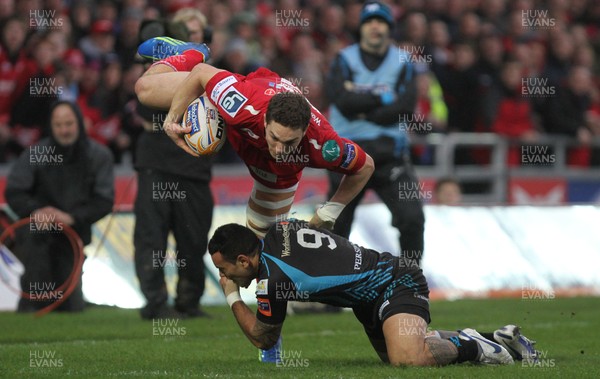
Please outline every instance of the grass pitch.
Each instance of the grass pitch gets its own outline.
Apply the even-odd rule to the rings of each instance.
[[[24,314],[0,313],[0,378],[59,378],[72,377],[101,378],[124,377],[157,378],[464,378],[599,378],[600,372],[600,298],[570,298],[547,300],[522,300],[518,299],[442,301],[432,302],[432,328],[450,330],[463,327],[472,327],[480,331],[492,331],[503,324],[514,323],[522,326],[524,334],[538,341],[537,348],[543,352],[540,366],[532,367],[517,362],[514,366],[492,367],[463,364],[440,368],[394,368],[381,363],[372,349],[360,325],[350,312],[325,315],[302,315],[287,318],[283,331],[284,367],[258,362],[256,349],[246,340],[227,307],[209,307],[205,310],[212,315],[211,319],[152,322],[140,320],[137,311],[93,306],[80,315],[55,313],[39,318]]]

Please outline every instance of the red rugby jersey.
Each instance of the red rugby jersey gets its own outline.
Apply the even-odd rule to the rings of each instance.
[[[307,131],[296,150],[278,161],[270,155],[265,137],[264,119],[270,98],[278,92],[301,92],[295,85],[268,69],[262,68],[246,76],[224,71],[217,74],[206,84],[206,91],[212,103],[217,107],[227,126],[227,137],[233,148],[248,167],[253,178],[268,187],[277,189],[291,187],[300,180],[304,167],[322,168],[346,174],[356,173],[364,164],[366,155],[362,149],[352,141],[339,136],[320,112],[311,105],[312,113]]]

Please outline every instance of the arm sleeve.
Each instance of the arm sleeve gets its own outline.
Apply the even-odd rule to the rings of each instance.
[[[257,311],[256,316],[258,320],[266,324],[273,325],[281,324],[285,320],[287,309],[287,300],[278,300],[271,296],[265,297],[261,296],[257,298]],[[275,290],[273,287],[273,291]]]
[[[77,207],[70,212],[75,220],[76,224],[81,224],[90,225],[102,218],[111,211],[114,200],[114,176],[112,155],[103,147],[98,151],[102,152],[92,159],[92,168],[94,179],[92,195],[89,201],[82,205]]]
[[[399,119],[399,115],[404,114],[413,114],[417,100],[417,92],[414,66],[410,63],[405,63],[401,71],[395,86],[397,97],[395,101],[388,105],[380,105],[371,110],[367,115],[367,120],[371,121],[379,125],[397,125]]]
[[[376,107],[380,106],[381,102],[378,96],[367,92],[363,93],[353,92],[346,89],[344,83],[348,81],[352,82],[352,73],[348,65],[342,55],[338,54],[331,67],[328,80],[327,93],[330,101],[337,106],[337,107],[344,116],[351,119],[356,117],[357,114],[367,113]]]
[[[310,167],[319,168],[323,168],[328,170],[351,175],[355,173],[361,169],[365,163],[366,159],[366,154],[360,146],[351,140],[341,137],[331,129],[327,131],[322,131],[321,146],[319,150],[311,150],[310,158],[311,162]],[[330,157],[332,153],[329,153],[337,148],[339,152],[337,157],[333,160],[325,159],[325,156]]]
[[[5,197],[7,202],[13,211],[21,218],[28,216],[35,210],[47,205],[42,201],[34,196],[35,178],[35,165],[29,164],[29,149],[26,149],[12,166],[6,182]]]

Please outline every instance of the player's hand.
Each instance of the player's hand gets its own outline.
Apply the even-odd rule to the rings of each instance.
[[[187,144],[184,139],[184,135],[191,132],[191,127],[183,126],[179,122],[170,121],[170,117],[168,115],[163,125],[163,128],[166,134],[172,139],[175,144],[181,148],[189,154],[193,156],[198,157],[199,155],[190,148]]]
[[[232,293],[235,292],[239,292],[239,286],[234,282],[222,274],[221,275],[219,282],[221,286],[225,296],[227,296]]]
[[[320,228],[329,230],[333,230],[334,223],[329,221],[324,221],[319,217],[317,213],[315,213],[311,220],[309,222],[309,227],[316,228]]]

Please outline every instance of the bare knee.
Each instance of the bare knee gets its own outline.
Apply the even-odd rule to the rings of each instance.
[[[146,105],[151,93],[151,88],[152,84],[151,81],[151,77],[147,76],[142,76],[136,81],[135,88],[135,92],[139,100],[142,104]]]

